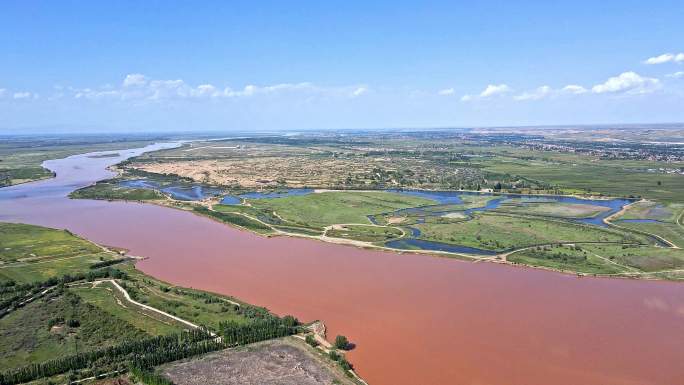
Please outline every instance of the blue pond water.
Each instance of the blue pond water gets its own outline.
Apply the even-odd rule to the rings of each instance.
[[[150,189],[158,190],[171,196],[173,199],[190,201],[201,200],[210,197],[218,196],[224,194],[223,190],[218,188],[208,187],[197,184],[198,185],[173,185],[165,186],[156,182],[140,179],[142,180],[129,180],[120,182],[121,186],[133,188]]]
[[[238,197],[230,195],[227,195],[223,197],[220,203],[222,204],[231,205],[237,205],[241,203],[241,199]]]
[[[491,256],[496,255],[496,252],[477,248],[449,244],[412,238],[388,241],[385,246],[398,249],[414,249],[416,248],[424,250],[428,250],[470,254]]]
[[[241,198],[252,199],[269,199],[286,197],[291,196],[301,196],[310,194],[314,192],[314,189],[297,188],[280,191],[270,192],[252,192],[240,195]]]
[[[435,191],[389,190],[388,191],[434,200],[438,203],[434,205],[398,210],[390,214],[396,215],[409,214],[424,216],[416,221],[422,224],[427,216],[441,216],[450,212],[459,211],[454,209],[441,211],[433,209],[439,205],[456,205],[463,204],[462,196],[497,196],[497,198],[489,200],[484,206],[462,210],[465,215],[470,216],[476,212],[484,212],[497,209],[504,203],[513,199],[522,200],[523,204],[537,202],[555,202],[581,204],[587,204],[610,208],[592,218],[567,218],[571,221],[603,227],[607,226],[603,221],[603,219],[619,211],[627,204],[633,201],[628,199],[614,199],[608,200],[584,199],[562,196],[548,196],[526,195],[500,194],[469,192]],[[385,246],[400,249],[413,249],[417,248],[425,250],[445,251],[481,255],[494,255],[496,252],[477,248],[448,244],[432,241],[417,239],[421,234],[420,230],[414,227],[409,227],[411,238],[387,242]],[[378,224],[373,216],[368,216],[371,222]]]

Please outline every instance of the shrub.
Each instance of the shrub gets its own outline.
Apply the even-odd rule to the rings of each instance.
[[[314,337],[310,334],[305,337],[305,342],[311,346],[314,347],[318,346],[318,343]]]
[[[332,350],[329,352],[329,356],[333,361],[337,361],[342,357],[336,351]]]
[[[334,344],[335,348],[342,349],[344,350],[348,347],[349,343],[348,339],[345,336],[341,335],[337,335],[335,339]]]
[[[72,327],[70,328],[75,328],[80,327],[80,321],[77,319],[69,319],[67,322],[67,326]]]

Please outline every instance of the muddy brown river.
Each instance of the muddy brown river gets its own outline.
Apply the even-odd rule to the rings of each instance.
[[[58,174],[54,179],[0,189],[0,221],[12,221],[64,228],[99,243],[127,248],[131,254],[150,257],[137,265],[142,271],[171,283],[232,295],[251,303],[266,307],[279,314],[292,314],[303,320],[324,319],[331,337],[344,333],[357,346],[348,356],[360,375],[372,385],[462,384],[521,385],[547,384],[646,385],[684,384],[684,285],[680,283],[584,278],[532,269],[485,263],[473,263],[438,257],[373,251],[303,239],[281,237],[266,238],[242,231],[187,212],[146,204],[66,199],[69,191],[112,175],[104,168],[143,151],[131,149],[114,158],[91,158],[81,155],[45,163]]]

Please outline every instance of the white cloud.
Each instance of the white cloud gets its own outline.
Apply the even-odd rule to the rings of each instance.
[[[152,101],[187,99],[225,99],[249,97],[254,97],[260,95],[272,95],[295,92],[316,95],[331,95],[341,97],[358,97],[368,92],[369,88],[363,85],[336,87],[320,87],[308,82],[292,83],[283,83],[262,86],[250,84],[241,89],[236,90],[229,87],[220,88],[210,83],[194,86],[190,85],[181,79],[163,80],[151,79],[142,74],[127,74],[123,80],[120,87],[107,86],[94,89],[90,88],[75,89],[70,87],[69,91],[73,98],[95,100],[102,99],[125,100]]]
[[[7,91],[5,88],[0,88],[0,98],[2,98],[6,95]]]
[[[598,84],[592,87],[592,92],[597,94],[612,93],[614,94],[619,93],[634,95],[635,94],[644,94],[652,92],[659,89],[661,85],[660,81],[655,78],[643,77],[634,72],[630,71],[608,79],[605,83]]]
[[[504,84],[500,84],[498,85],[488,85],[485,89],[480,95],[481,98],[486,98],[506,93],[511,91],[511,89],[508,85]]]
[[[666,77],[671,78],[679,79],[684,78],[684,71],[679,71],[674,73],[665,75]]]
[[[460,101],[471,101],[477,99],[488,99],[493,97],[498,96],[511,92],[512,90],[508,85],[504,84],[500,84],[496,85],[490,84],[478,95],[471,95],[467,94],[462,97]]]
[[[229,87],[225,88],[222,93],[215,95],[218,97],[227,97],[231,98],[249,96],[261,94],[274,94],[280,92],[285,92],[302,91],[315,92],[323,89],[307,82],[303,82],[299,83],[284,83],[268,86],[247,85],[241,90],[234,90]],[[358,91],[362,93],[366,91]]]
[[[365,86],[360,86],[358,87],[352,91],[351,96],[352,97],[357,97],[362,95],[368,92],[368,88]]]
[[[589,92],[585,87],[579,85],[571,84],[559,89],[554,89],[546,85],[539,87],[534,90],[525,92],[521,94],[514,96],[514,100],[521,101],[538,100],[566,95],[579,95]]]
[[[13,98],[16,99],[26,99],[34,98],[38,97],[30,92],[16,92],[13,94]]]
[[[652,65],[657,64],[661,64],[671,62],[675,62],[680,63],[684,62],[684,53],[672,54],[674,53],[665,53],[660,55],[648,58],[644,63]]]
[[[123,86],[126,87],[144,86],[147,82],[147,80],[145,76],[141,74],[127,74],[123,82]]]
[[[586,93],[588,91],[585,87],[578,85],[571,84],[564,87],[563,87],[562,91],[566,93],[573,94],[577,95]]]
[[[446,96],[450,96],[455,94],[455,92],[454,88],[446,88],[448,89],[443,89],[438,92],[439,95]]]
[[[549,96],[555,91],[550,87],[545,85],[537,88],[536,90],[529,92],[525,92],[521,94],[514,97],[514,100],[522,101],[529,100],[538,100]]]
[[[199,85],[196,89],[192,90],[192,92],[193,96],[200,97],[216,97],[220,95],[221,93],[216,87],[210,84],[202,84],[204,85]]]

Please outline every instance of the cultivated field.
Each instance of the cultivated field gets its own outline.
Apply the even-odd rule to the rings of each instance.
[[[11,280],[21,283],[33,282],[59,276],[66,273],[73,274],[87,272],[91,264],[115,258],[113,253],[107,252],[100,247],[88,241],[74,236],[67,231],[22,224],[0,223],[0,280]]]

